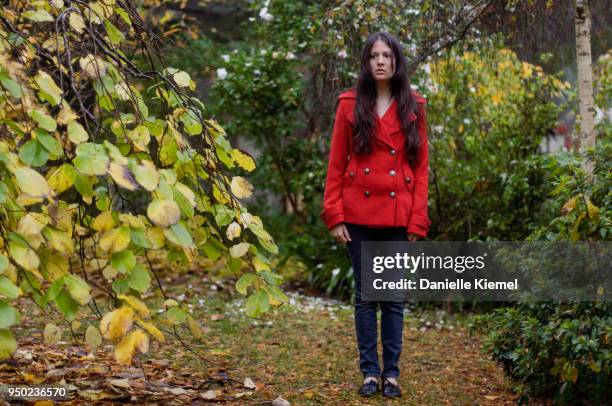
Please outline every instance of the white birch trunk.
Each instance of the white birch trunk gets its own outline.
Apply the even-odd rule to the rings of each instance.
[[[578,96],[580,121],[579,122],[580,132],[579,136],[575,137],[575,144],[582,151],[595,146],[594,111],[592,58],[591,55],[591,17],[589,7],[588,0],[576,0],[575,15],[576,44],[577,66]],[[592,162],[585,160],[584,168],[591,175],[594,168]]]

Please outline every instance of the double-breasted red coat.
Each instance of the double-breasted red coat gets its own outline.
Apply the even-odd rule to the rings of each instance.
[[[352,89],[340,94],[333,129],[321,217],[329,230],[339,223],[345,222],[377,227],[407,227],[407,232],[426,237],[431,223],[428,216],[428,152],[427,125],[425,111],[425,99],[415,91],[411,91],[418,105],[418,114],[410,113],[409,120],[416,120],[417,130],[421,143],[413,167],[409,165],[404,152],[405,139],[398,116],[397,102],[394,100],[381,119],[376,114],[377,126],[375,136],[371,143],[371,154],[354,154],[353,145],[354,110],[357,93]]]

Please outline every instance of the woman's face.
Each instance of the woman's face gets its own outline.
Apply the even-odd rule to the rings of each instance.
[[[370,52],[370,68],[373,78],[377,81],[385,81],[390,80],[394,73],[395,67],[395,63],[392,49],[384,42],[379,39],[374,44]]]

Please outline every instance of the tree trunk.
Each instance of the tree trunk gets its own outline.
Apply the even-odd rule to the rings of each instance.
[[[580,135],[575,137],[575,146],[582,151],[595,146],[594,113],[593,84],[592,62],[591,51],[591,17],[589,7],[588,0],[576,0],[575,17],[576,45],[577,68],[578,91],[580,122]],[[592,175],[593,167],[593,163],[589,161],[585,160],[585,170]]]

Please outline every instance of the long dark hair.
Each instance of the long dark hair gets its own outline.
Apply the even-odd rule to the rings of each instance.
[[[377,40],[383,41],[391,48],[394,58],[395,71],[391,79],[391,90],[392,96],[397,102],[397,111],[403,132],[406,139],[405,150],[408,160],[412,162],[420,143],[416,127],[416,120],[410,122],[409,117],[411,111],[418,115],[417,104],[411,92],[402,46],[396,38],[387,32],[382,31],[370,35],[363,46],[360,70],[356,91],[357,95],[354,114],[355,118],[354,141],[355,153],[367,153],[371,150],[370,143],[376,129],[376,105],[377,91],[375,81],[370,68],[370,56],[372,47]]]

